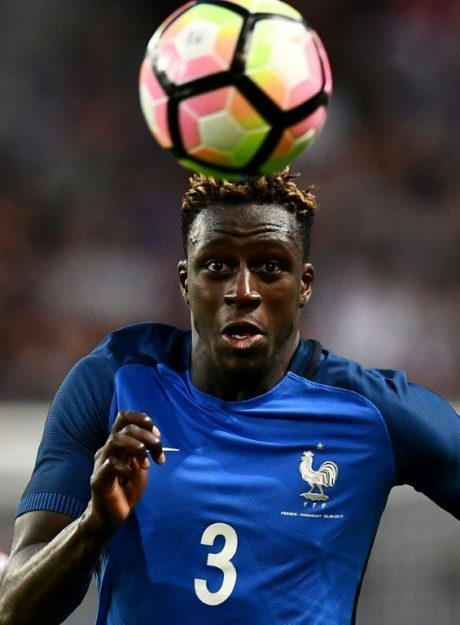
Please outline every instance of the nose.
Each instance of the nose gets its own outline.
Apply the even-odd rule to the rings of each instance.
[[[256,287],[256,279],[247,267],[241,267],[236,273],[234,279],[229,286],[229,289],[224,296],[224,300],[226,304],[244,308],[257,306],[261,302],[261,297]]]

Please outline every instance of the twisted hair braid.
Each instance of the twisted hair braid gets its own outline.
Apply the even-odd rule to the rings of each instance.
[[[302,242],[304,260],[309,259],[311,230],[317,205],[312,186],[302,191],[293,180],[300,174],[291,174],[287,166],[283,171],[253,179],[233,182],[226,180],[222,180],[202,174],[194,174],[190,179],[190,186],[183,198],[181,213],[181,228],[184,251],[186,256],[190,231],[196,217],[205,208],[228,203],[266,205],[274,205],[279,206],[294,214],[299,225]]]

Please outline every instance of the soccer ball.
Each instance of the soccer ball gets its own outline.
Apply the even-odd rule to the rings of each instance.
[[[269,174],[282,169],[309,147],[326,121],[328,101],[332,91],[332,76],[326,51],[317,33],[307,25],[298,11],[280,0],[199,0],[189,2],[170,15],[150,39],[140,71],[139,84],[141,107],[147,124],[160,146],[172,153],[180,164],[190,169],[220,178],[237,179]]]

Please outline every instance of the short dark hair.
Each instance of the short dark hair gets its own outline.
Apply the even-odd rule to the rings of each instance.
[[[222,180],[202,174],[194,174],[190,179],[190,186],[183,199],[181,214],[181,228],[184,253],[187,258],[189,237],[192,226],[197,216],[204,208],[229,203],[265,205],[277,205],[294,214],[298,223],[303,252],[303,260],[307,261],[310,255],[311,241],[311,230],[317,205],[312,186],[302,191],[293,180],[301,174],[291,174],[288,167],[282,171],[271,175],[265,175],[254,179],[237,181]]]

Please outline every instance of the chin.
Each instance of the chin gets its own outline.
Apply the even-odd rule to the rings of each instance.
[[[219,358],[216,363],[219,369],[224,373],[232,377],[256,377],[266,368],[270,361],[267,356],[259,353],[260,354],[237,354],[231,357]]]

